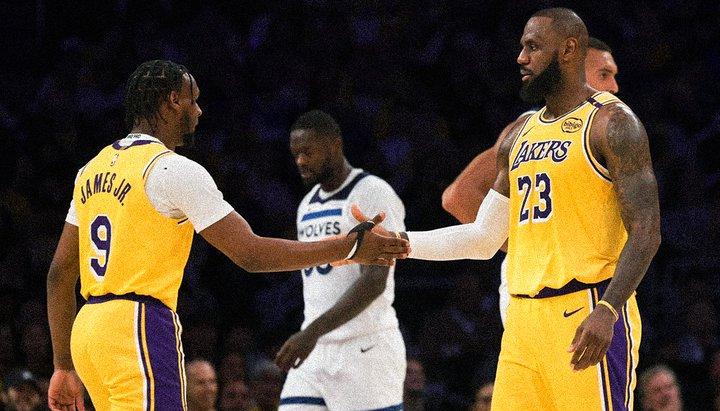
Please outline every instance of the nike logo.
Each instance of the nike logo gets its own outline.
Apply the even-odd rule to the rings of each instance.
[[[375,345],[372,345],[366,348],[362,348],[362,346],[360,349],[361,353],[364,353],[375,347]]]
[[[574,314],[580,311],[584,307],[581,307],[573,311],[569,312],[566,311],[568,310],[565,310],[563,314],[565,318],[569,317]]]

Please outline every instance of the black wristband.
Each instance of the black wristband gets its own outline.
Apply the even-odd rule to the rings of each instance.
[[[360,248],[366,232],[373,229],[375,225],[374,221],[369,220],[364,222],[360,223],[354,227],[348,232],[348,236],[353,233],[356,233],[356,237],[355,241],[354,250],[351,255],[348,256],[347,259],[352,259],[357,253]]]

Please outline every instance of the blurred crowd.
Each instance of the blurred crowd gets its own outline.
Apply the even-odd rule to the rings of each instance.
[[[100,148],[125,135],[122,103],[126,78],[141,61],[167,58],[186,65],[199,83],[203,113],[194,146],[181,151],[207,167],[228,200],[259,234],[295,238],[295,209],[305,192],[288,151],[288,128],[296,117],[307,109],[320,108],[335,116],[343,129],[346,155],[352,164],[387,179],[405,203],[408,229],[428,229],[455,223],[441,208],[440,194],[473,156],[492,144],[503,126],[528,108],[518,99],[519,78],[516,60],[523,24],[535,10],[557,4],[551,1],[321,0],[246,2],[136,0],[57,2],[37,0],[4,8],[0,36],[3,52],[0,86],[0,378],[3,403],[12,410],[16,403],[41,405],[53,364],[45,310],[45,277],[68,207],[75,173]],[[705,2],[604,0],[572,2],[592,34],[610,44],[619,67],[620,97],[634,109],[647,128],[660,191],[663,244],[637,293],[643,320],[640,373],[648,371],[639,381],[648,400],[657,397],[656,404],[684,401],[687,409],[711,409],[720,389],[720,255],[716,247],[720,236],[720,87],[714,76],[720,68],[720,3]],[[286,337],[299,328],[302,318],[302,280],[297,273],[254,275],[243,272],[198,237],[195,241],[180,294],[179,309],[188,364],[189,392],[197,373],[199,395],[225,409],[274,409],[284,376],[269,362]],[[490,397],[502,329],[498,312],[499,258],[484,262],[433,263],[400,261],[396,274],[396,307],[410,357],[406,385],[406,409],[481,409]]]

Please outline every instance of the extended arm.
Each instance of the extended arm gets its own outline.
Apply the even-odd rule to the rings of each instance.
[[[521,128],[521,122],[517,121],[512,129],[505,137],[498,147],[498,154],[496,160],[496,165],[498,172],[493,188],[484,199],[473,222],[424,232],[406,232],[412,248],[409,258],[430,260],[487,259],[491,258],[503,244],[507,238],[509,229],[509,187],[508,172],[509,164],[508,159],[510,150],[517,134]]]
[[[449,213],[462,223],[469,223],[474,221],[478,210],[483,200],[493,185],[496,178],[496,166],[497,146],[493,146],[477,155],[445,190],[442,195],[442,207]]]
[[[498,137],[494,145],[481,153],[474,158],[443,193],[442,198],[442,207],[462,223],[469,223],[474,221],[480,206],[485,197],[496,181],[498,172],[498,158],[500,146],[527,118],[532,112],[522,115],[505,127]]]
[[[76,305],[75,288],[79,275],[79,258],[78,227],[65,222],[64,228],[49,270],[47,280],[47,304],[48,316],[53,352],[53,361],[55,370],[49,384],[48,399],[48,404],[51,409],[84,409],[83,388],[81,383],[74,371],[70,349],[70,339],[72,326],[76,315]]]
[[[352,249],[356,237],[353,233],[347,237],[315,242],[302,242],[273,238],[262,237],[255,234],[245,219],[233,210],[231,213],[200,232],[205,239],[239,266],[251,272],[291,271],[344,259]],[[394,238],[384,237],[368,232],[353,259],[365,264],[392,265],[395,258],[405,258],[409,250],[407,242]],[[377,216],[374,219],[377,224],[383,217]]]

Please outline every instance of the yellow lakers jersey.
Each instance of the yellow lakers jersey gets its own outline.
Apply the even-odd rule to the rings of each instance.
[[[192,225],[186,219],[178,220],[164,216],[155,210],[145,191],[145,181],[157,159],[164,155],[176,155],[159,142],[147,140],[136,140],[131,144],[123,147],[116,143],[105,148],[82,169],[76,181],[73,197],[78,219],[81,293],[85,298],[110,294],[120,295],[132,293],[154,297],[172,309],[176,308],[178,291],[189,254],[193,233]]]
[[[584,283],[595,283],[610,278],[614,273],[619,256],[628,236],[621,219],[619,206],[608,171],[596,160],[590,149],[590,127],[597,110],[604,105],[619,101],[613,94],[603,92],[595,94],[573,110],[551,121],[543,119],[545,107],[527,119],[513,145],[509,156],[510,208],[510,225],[508,251],[508,289],[511,294],[535,295],[544,288],[560,288],[574,279]]]

